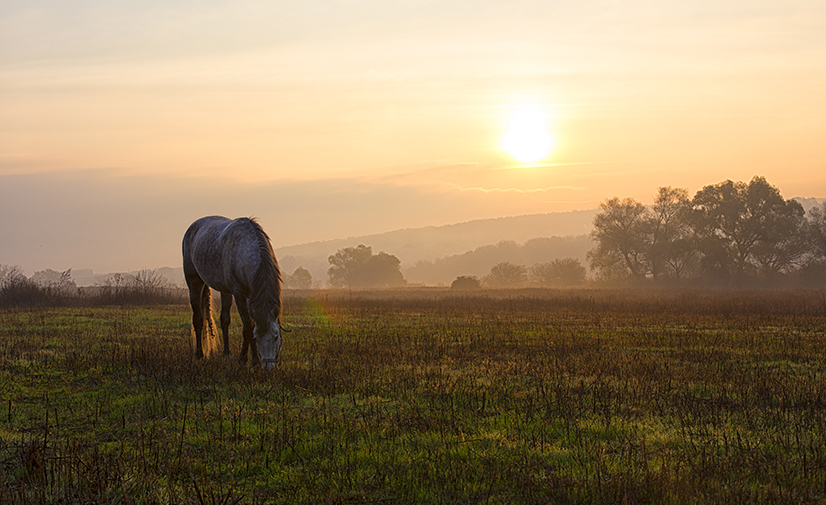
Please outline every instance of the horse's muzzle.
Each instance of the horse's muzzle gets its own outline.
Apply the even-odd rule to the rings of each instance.
[[[267,371],[271,370],[275,368],[279,360],[275,359],[262,359],[261,362],[261,367],[262,369]]]

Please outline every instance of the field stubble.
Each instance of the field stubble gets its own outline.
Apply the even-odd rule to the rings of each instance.
[[[456,296],[446,290],[290,293],[285,299],[285,319],[295,330],[287,335],[280,367],[268,373],[238,364],[236,358],[193,359],[187,306],[74,308],[0,311],[0,502],[57,503],[503,502],[560,503],[826,503],[826,296],[823,292],[515,291]],[[241,332],[236,314],[231,336],[236,357]]]

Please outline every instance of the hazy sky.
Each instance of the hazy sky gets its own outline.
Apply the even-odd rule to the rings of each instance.
[[[686,187],[692,194],[704,185],[765,175],[786,196],[826,197],[826,3],[820,1],[710,0],[686,1],[368,0],[326,1],[4,1],[0,2],[0,263],[32,269],[92,268],[101,272],[180,264],[180,236],[191,221],[204,214],[257,215],[277,246],[479,218],[589,208],[612,196],[630,196],[649,204],[659,185]],[[552,150],[538,161],[520,162],[521,151],[504,141],[515,136],[528,151]]]

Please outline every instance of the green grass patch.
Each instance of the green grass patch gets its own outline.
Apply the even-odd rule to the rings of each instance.
[[[193,359],[187,306],[31,309],[0,312],[0,503],[307,503],[330,502],[474,503],[819,503],[826,497],[826,307],[818,311],[821,292],[728,293],[552,292],[487,292],[458,298],[447,291],[391,292],[319,292],[309,297],[285,299],[285,321],[295,329],[286,335],[281,365],[269,374],[239,363],[240,329],[237,319],[231,330],[233,358]]]

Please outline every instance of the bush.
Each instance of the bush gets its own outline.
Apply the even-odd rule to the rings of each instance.
[[[65,306],[142,305],[171,304],[185,303],[187,299],[186,291],[171,285],[158,271],[145,269],[134,275],[115,274],[102,285],[88,288],[77,288],[68,270],[61,273],[48,270],[37,272],[31,278],[27,278],[19,267],[0,265],[0,307]]]
[[[101,285],[85,292],[86,302],[93,305],[149,305],[183,303],[187,298],[184,290],[174,286],[156,270],[143,269],[134,276],[130,275],[114,274]]]
[[[48,293],[47,288],[39,286],[24,275],[19,267],[13,266],[0,265],[0,306],[8,307],[27,306],[37,305],[44,303],[48,297]]]
[[[459,276],[453,281],[451,285],[451,289],[458,290],[476,290],[481,288],[481,284],[478,278],[474,276]]]

